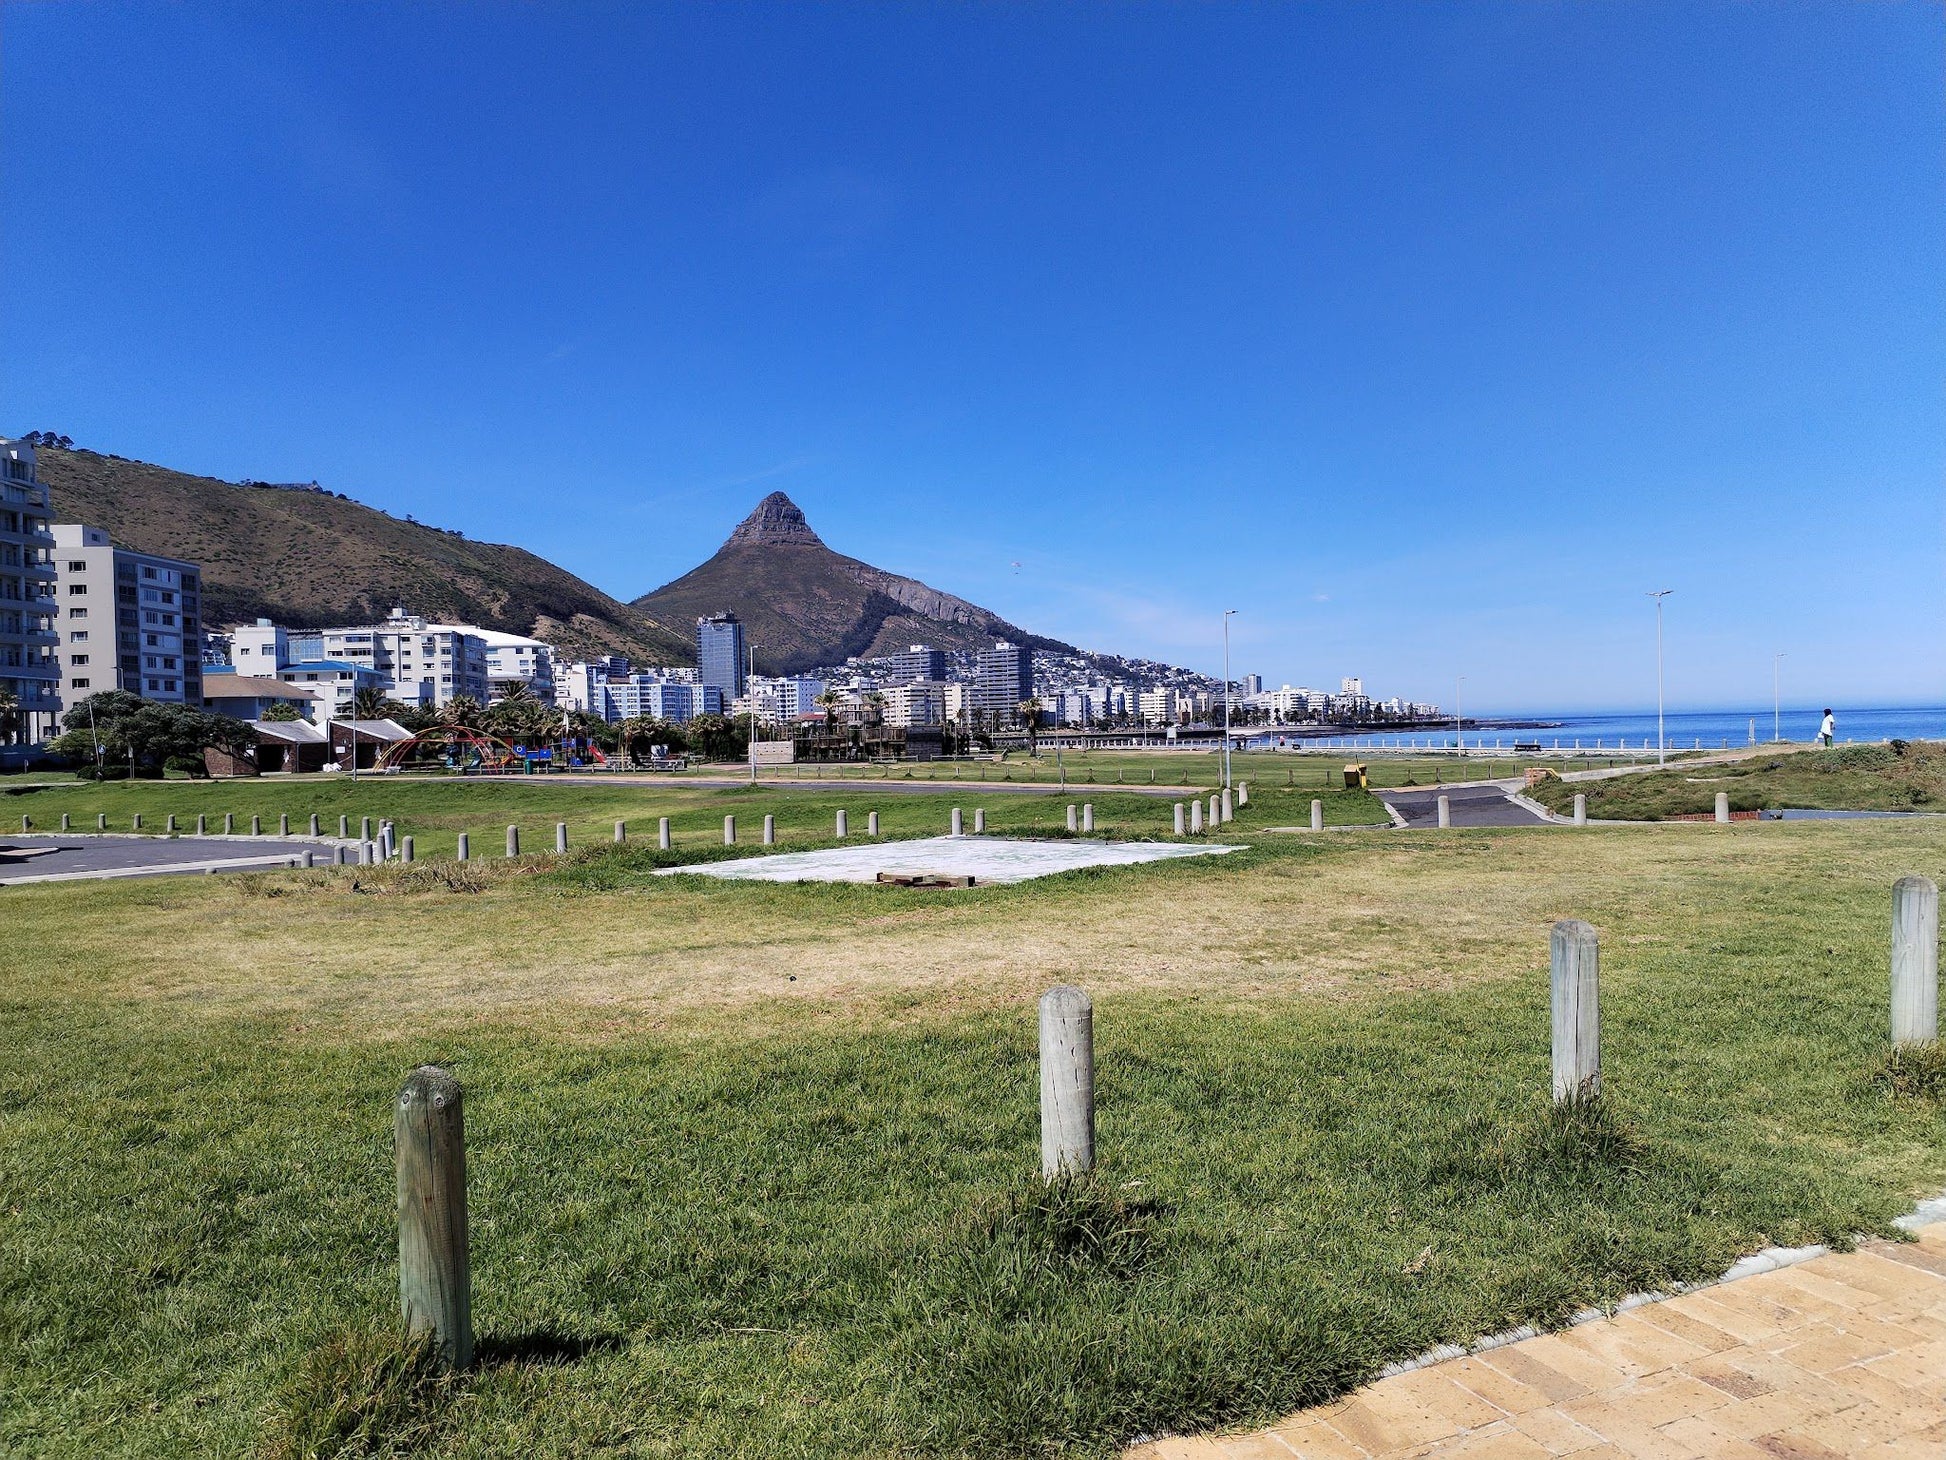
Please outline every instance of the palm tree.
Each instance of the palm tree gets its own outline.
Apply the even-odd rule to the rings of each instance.
[[[466,695],[456,695],[438,710],[438,723],[451,728],[479,729],[481,723],[482,707],[477,699]]]
[[[9,688],[0,688],[0,743],[13,743],[18,734],[23,718],[15,691]]]
[[[861,699],[869,723],[882,723],[886,704],[886,696],[880,691],[875,689],[866,693]]]
[[[815,702],[825,713],[828,731],[835,725],[837,708],[843,701],[843,697],[836,689],[828,688],[815,697]]]
[[[388,703],[388,698],[382,688],[375,686],[365,686],[355,690],[351,700],[352,718],[362,720],[383,719]]]
[[[1017,708],[1029,740],[1030,755],[1037,754],[1037,728],[1042,706],[1036,700],[1028,699],[1020,702]]]

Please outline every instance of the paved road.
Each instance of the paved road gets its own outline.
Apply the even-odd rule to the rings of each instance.
[[[330,856],[331,848],[318,843],[252,838],[29,836],[9,834],[0,837],[0,884],[43,880],[158,875],[202,871],[208,864],[233,870],[285,864],[311,850],[322,862]]]
[[[1442,793],[1449,797],[1451,824],[1455,827],[1501,827],[1543,825],[1550,823],[1509,798],[1502,787],[1492,784],[1471,784],[1449,787]],[[1442,792],[1435,788],[1408,791],[1388,790],[1375,792],[1401,815],[1411,827],[1432,827],[1437,825],[1437,798]]]

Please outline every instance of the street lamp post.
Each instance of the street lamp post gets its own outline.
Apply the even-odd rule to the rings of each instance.
[[[1456,758],[1463,749],[1463,720],[1461,712],[1461,687],[1464,682],[1465,676],[1456,676],[1455,701],[1456,748]]]
[[[1231,788],[1231,701],[1229,643],[1229,619],[1238,611],[1231,609],[1224,612],[1223,619],[1224,641],[1224,713],[1223,782],[1226,792]]]
[[[1657,590],[1647,593],[1656,601],[1657,645],[1658,740],[1658,766],[1666,765],[1666,746],[1664,724],[1663,628],[1663,600],[1674,590]]]
[[[1774,715],[1773,742],[1781,742],[1781,714],[1780,671],[1781,659],[1787,656],[1781,651],[1773,654],[1773,709]]]

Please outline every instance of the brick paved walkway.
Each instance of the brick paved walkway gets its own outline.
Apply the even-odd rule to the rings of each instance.
[[[1942,1460],[1946,1455],[1946,1222],[1919,1228],[1917,1244],[1872,1241],[1851,1254],[1834,1254],[1635,1308],[1619,1315],[1378,1380],[1341,1401],[1302,1412],[1270,1430],[1245,1436],[1163,1440],[1135,1447],[1124,1460],[1378,1460],[1382,1457],[1735,1457],[1739,1460]]]

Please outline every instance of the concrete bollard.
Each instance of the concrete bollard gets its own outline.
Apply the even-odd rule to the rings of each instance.
[[[880,835],[880,824],[879,813],[875,811],[870,811],[867,818],[867,835],[875,838]]]
[[[1042,1167],[1045,1179],[1088,1173],[1093,1168],[1095,1139],[1092,1005],[1088,995],[1078,987],[1063,985],[1050,990],[1039,1000],[1039,1040],[1041,1091]]]
[[[1324,821],[1323,805],[1321,799],[1314,798],[1311,802],[1310,811],[1310,827],[1313,832],[1323,831]]]
[[[132,818],[132,829],[137,831],[141,830],[143,818],[141,813],[135,813]]]
[[[195,831],[197,835],[201,836],[206,834],[206,814],[197,814]]]
[[[311,814],[308,819],[308,835],[315,838],[320,835],[320,817],[316,814]]]
[[[1938,1037],[1938,893],[1935,883],[1920,876],[1906,876],[1894,883],[1891,973],[1891,1036],[1894,1045],[1931,1043]]]
[[[456,843],[456,860],[463,862],[470,859],[470,838],[468,833],[462,832],[457,834]]]
[[[471,1366],[473,1349],[462,1091],[457,1081],[441,1068],[423,1065],[412,1073],[396,1101],[395,1144],[401,1312],[409,1335],[431,1334],[443,1364],[461,1369]]]
[[[1172,834],[1178,836],[1184,835],[1186,830],[1186,809],[1184,803],[1178,802],[1173,804],[1172,821]]]
[[[366,816],[361,818],[360,827],[360,840],[368,841],[372,839],[373,830],[372,817]]]
[[[1209,799],[1206,821],[1212,832],[1222,824],[1221,809],[1221,798],[1217,795],[1212,795]]]
[[[658,827],[658,844],[660,850],[670,850],[672,843],[670,821],[669,817],[660,817]]]
[[[71,828],[70,817],[68,813],[62,813],[60,820],[60,830],[67,833]]]
[[[253,814],[250,823],[250,835],[259,837],[262,833],[261,816]]]
[[[302,866],[306,869],[312,869],[315,865],[315,855],[312,850],[306,849],[302,854]]]
[[[334,849],[334,864],[340,866],[348,865],[350,858],[350,852],[348,846],[339,843]]]
[[[281,813],[279,817],[279,833],[280,837],[288,837],[290,833],[290,828],[289,817],[287,813]]]
[[[341,814],[338,819],[338,830],[337,834],[340,839],[349,839],[349,817]]]
[[[1095,829],[1095,815],[1092,803],[1085,803],[1082,808],[1081,829],[1084,834],[1092,833]]]
[[[1600,1094],[1600,1028],[1598,986],[1598,938],[1595,930],[1583,920],[1566,920],[1553,923],[1550,936],[1553,1098],[1558,1102],[1591,1097]]]
[[[845,839],[848,834],[848,816],[846,810],[840,809],[835,814],[835,835],[837,839]]]
[[[359,844],[359,866],[369,866],[375,864],[378,859],[377,854],[377,846],[375,842],[366,841]]]
[[[1451,824],[1450,803],[1447,795],[1442,794],[1437,797],[1437,826],[1442,829],[1450,828]]]
[[[1066,830],[1071,833],[1078,832],[1078,814],[1077,805],[1069,804],[1066,808]]]
[[[1573,825],[1578,826],[1585,826],[1587,822],[1587,802],[1585,793],[1577,793],[1573,799]]]
[[[953,807],[950,814],[950,835],[959,836],[963,835],[963,813],[960,807]]]
[[[97,818],[97,830],[105,832],[107,827],[107,819],[105,813],[98,813]]]
[[[613,830],[613,840],[616,845],[626,844],[626,821],[617,819],[614,823]]]
[[[23,834],[31,831],[31,818],[27,815],[21,816],[21,830]]]
[[[1193,835],[1200,835],[1204,829],[1203,804],[1200,797],[1189,804],[1189,832]]]
[[[557,822],[555,830],[555,853],[564,854],[568,849],[568,827],[566,822]]]
[[[1249,800],[1247,782],[1238,782],[1237,787],[1237,806],[1248,806]]]
[[[402,862],[409,863],[415,861],[415,847],[414,838],[410,835],[403,837],[400,843],[399,855]]]
[[[1234,801],[1232,791],[1226,788],[1221,794],[1220,800],[1221,806],[1221,822],[1226,825],[1234,821]]]
[[[517,825],[508,825],[505,831],[505,855],[509,858],[517,857],[520,853],[520,844],[519,829]]]
[[[168,834],[173,835],[177,832],[177,816],[173,813],[166,815],[165,825],[165,829]]]
[[[1719,824],[1728,824],[1730,820],[1730,810],[1728,793],[1719,792],[1715,794],[1714,821]]]
[[[975,808],[974,834],[984,834],[987,830],[987,820],[985,808]]]
[[[762,845],[774,845],[776,840],[775,833],[775,819],[774,814],[766,814],[763,819],[762,832]]]
[[[723,841],[725,845],[734,845],[736,841],[736,819],[733,814],[724,816],[723,831]]]

